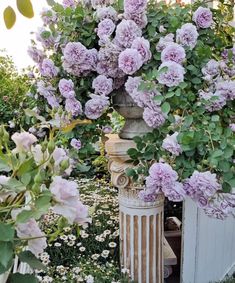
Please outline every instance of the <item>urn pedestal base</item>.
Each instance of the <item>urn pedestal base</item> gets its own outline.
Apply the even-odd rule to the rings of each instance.
[[[111,178],[113,185],[119,189],[120,237],[120,256],[121,268],[128,269],[132,280],[139,283],[163,283],[163,268],[163,222],[164,200],[164,196],[160,195],[158,199],[154,202],[143,202],[138,198],[138,194],[141,189],[134,186],[130,178],[125,173],[126,169],[132,167],[132,164],[126,162],[129,158],[127,150],[135,147],[135,143],[131,140],[120,139],[117,135],[108,135],[109,140],[106,143],[106,150],[109,157],[109,170],[111,174]]]

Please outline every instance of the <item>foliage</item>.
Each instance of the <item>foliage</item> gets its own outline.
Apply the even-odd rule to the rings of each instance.
[[[33,18],[34,16],[33,6],[32,5],[31,0],[16,0],[16,3],[18,11],[25,17],[29,18]],[[4,10],[3,15],[5,24],[7,28],[7,29],[11,29],[14,25],[16,21],[16,15],[15,11],[11,6],[7,6]]]
[[[37,138],[28,132],[14,133],[11,138],[15,145],[12,149],[9,134],[2,125],[0,128],[0,183],[0,227],[1,231],[0,242],[1,253],[0,258],[0,275],[12,268],[14,256],[18,255],[20,261],[28,263],[32,269],[45,270],[46,268],[37,257],[43,252],[47,245],[46,237],[51,237],[41,231],[38,223],[45,214],[51,209],[55,210],[60,216],[56,219],[60,225],[57,234],[66,226],[72,225],[76,227],[89,221],[87,207],[83,205],[79,199],[78,187],[76,182],[67,180],[72,170],[72,160],[67,154],[64,148],[56,146],[55,130],[51,130],[49,140],[45,139],[42,144],[36,144]],[[11,275],[10,280],[15,283],[25,281],[36,282],[32,275],[24,275],[15,273]],[[27,245],[27,251],[24,250]]]
[[[14,126],[18,126],[24,124],[23,119],[23,114],[24,114],[23,110],[27,99],[26,94],[29,87],[29,80],[27,76],[23,74],[19,74],[16,69],[12,61],[12,59],[3,52],[1,52],[0,57],[0,82],[1,86],[0,93],[0,122],[7,125],[9,121]]]

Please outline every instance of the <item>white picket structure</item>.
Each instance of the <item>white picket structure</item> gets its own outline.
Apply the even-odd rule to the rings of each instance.
[[[182,254],[181,279],[181,283],[207,283],[216,282],[224,278],[226,274],[232,274],[235,270],[235,219],[232,217],[224,221],[212,219],[205,215],[203,211],[197,208],[193,200],[187,199],[184,205],[183,221]]]

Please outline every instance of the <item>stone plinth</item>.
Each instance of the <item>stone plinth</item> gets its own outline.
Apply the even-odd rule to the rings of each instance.
[[[127,168],[133,167],[133,165],[125,161],[130,159],[127,153],[127,149],[135,147],[135,143],[131,140],[120,139],[117,135],[108,135],[108,140],[106,143],[106,150],[109,157],[109,169],[113,185],[119,189],[120,238],[120,257],[121,267],[129,270],[131,279],[139,283],[163,283],[163,220],[164,198],[161,194],[155,202],[143,202],[138,198],[138,194],[141,189],[134,186],[130,178],[125,173]]]

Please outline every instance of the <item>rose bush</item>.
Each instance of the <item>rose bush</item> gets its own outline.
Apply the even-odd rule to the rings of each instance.
[[[143,138],[136,137],[137,148],[128,151],[136,168],[129,170],[127,174],[140,181],[146,178],[146,188],[139,196],[146,200],[151,200],[157,197],[158,193],[163,192],[170,200],[181,201],[188,194],[209,215],[223,219],[229,214],[234,214],[234,194],[230,194],[235,186],[234,171],[234,105],[235,89],[234,48],[233,44],[234,28],[228,24],[233,19],[232,4],[228,1],[219,1],[219,9],[210,9],[200,0],[191,5],[172,4],[126,0],[122,3],[114,1],[102,1],[96,0],[80,2],[72,1],[63,1],[63,5],[53,2],[51,10],[43,11],[44,26],[35,34],[43,49],[38,49],[35,43],[28,52],[37,64],[36,68],[41,74],[34,87],[35,95],[46,100],[53,112],[65,111],[67,120],[89,118],[95,130],[108,121],[108,114],[112,109],[112,97],[118,89],[125,91],[129,94],[138,106],[143,108],[143,119],[154,130]]]

